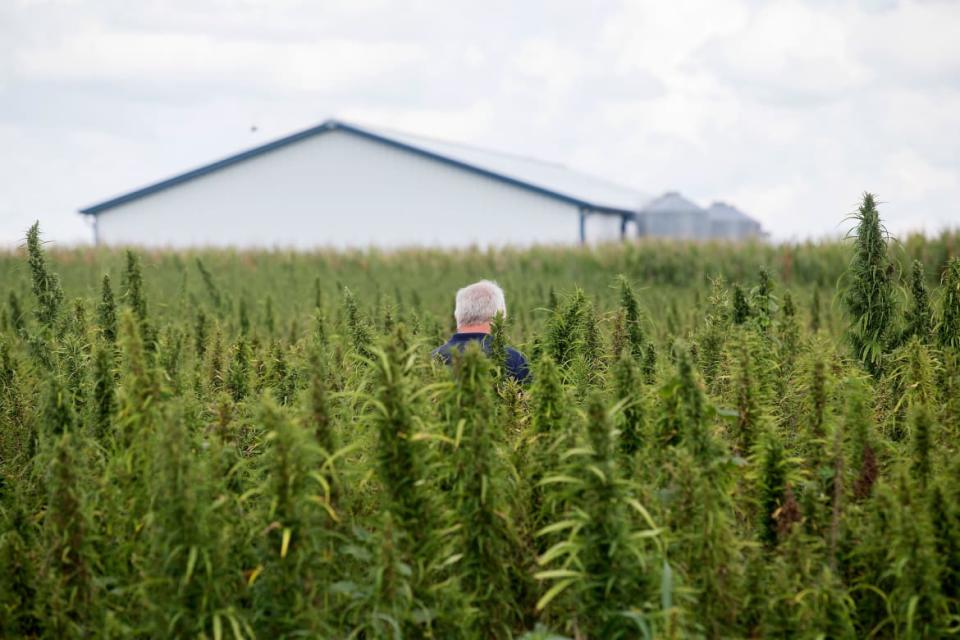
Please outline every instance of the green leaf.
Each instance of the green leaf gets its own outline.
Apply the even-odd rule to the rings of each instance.
[[[660,585],[661,608],[664,612],[668,611],[672,608],[673,582],[673,576],[672,569],[666,558],[663,563]]]
[[[446,567],[455,563],[462,559],[464,555],[463,553],[457,553],[459,554],[454,554],[449,557],[442,562],[440,566],[442,567]]]
[[[593,474],[598,477],[601,482],[605,483],[607,482],[607,478],[603,471],[595,465],[587,465],[587,470]]]
[[[180,585],[185,587],[190,582],[198,557],[198,547],[194,546],[191,546],[189,552],[186,570]]]
[[[634,498],[627,498],[627,504],[639,513],[647,524],[652,529],[659,529],[652,517],[644,506],[639,501]]]
[[[582,572],[566,569],[555,569],[535,573],[533,577],[537,580],[547,580],[559,578],[578,578],[583,576]]]
[[[235,640],[243,640],[243,635],[238,621],[235,616],[231,615],[228,618],[233,634]]]
[[[550,562],[558,557],[574,552],[580,547],[577,544],[569,541],[563,541],[553,546],[537,559],[537,563],[542,566],[550,563]]]
[[[546,608],[550,602],[558,596],[576,580],[570,579],[555,583],[536,603],[535,610],[539,612]]]
[[[535,537],[540,537],[559,531],[575,527],[579,524],[579,520],[569,519],[551,524],[541,529],[535,533]]]

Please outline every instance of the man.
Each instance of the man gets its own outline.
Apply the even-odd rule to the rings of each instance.
[[[506,316],[506,308],[504,294],[501,288],[494,282],[485,279],[458,290],[456,297],[455,316],[458,330],[447,343],[432,352],[448,365],[451,361],[453,350],[462,352],[467,344],[474,341],[479,342],[483,350],[489,355],[492,341],[491,334],[491,324],[498,312]],[[527,360],[520,352],[507,346],[506,367],[508,375],[520,383],[527,383],[531,377]]]

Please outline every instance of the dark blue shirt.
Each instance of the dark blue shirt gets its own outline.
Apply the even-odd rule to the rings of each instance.
[[[468,343],[472,341],[479,341],[484,352],[490,356],[492,339],[490,335],[485,333],[455,333],[449,341],[432,352],[434,356],[439,357],[446,365],[451,363],[453,349],[462,352]],[[508,375],[518,382],[523,383],[529,382],[531,378],[528,361],[520,352],[507,346],[506,365]]]

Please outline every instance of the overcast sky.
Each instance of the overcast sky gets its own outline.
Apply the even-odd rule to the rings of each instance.
[[[556,161],[654,194],[675,188],[705,206],[715,199],[729,201],[759,219],[778,239],[836,236],[863,190],[875,191],[885,204],[881,213],[893,233],[960,225],[960,2],[681,0],[561,2],[554,0],[417,1],[351,0],[332,2],[289,0],[0,0],[0,245],[16,244],[32,221],[39,218],[46,237],[60,243],[90,241],[91,233],[77,209],[334,116]]]

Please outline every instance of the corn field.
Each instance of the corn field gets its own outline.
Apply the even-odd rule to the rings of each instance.
[[[46,248],[35,225],[20,250],[0,255],[0,637],[8,638],[609,638],[936,638],[960,633],[960,236],[888,238],[871,195],[866,193],[845,242],[744,246],[646,243],[579,249],[364,252],[159,252]],[[509,316],[495,327],[494,343],[515,345],[530,358],[534,380],[523,388],[502,372],[502,360],[470,348],[448,368],[429,356],[455,329],[452,315],[455,290],[481,278],[496,279],[506,290]]]

